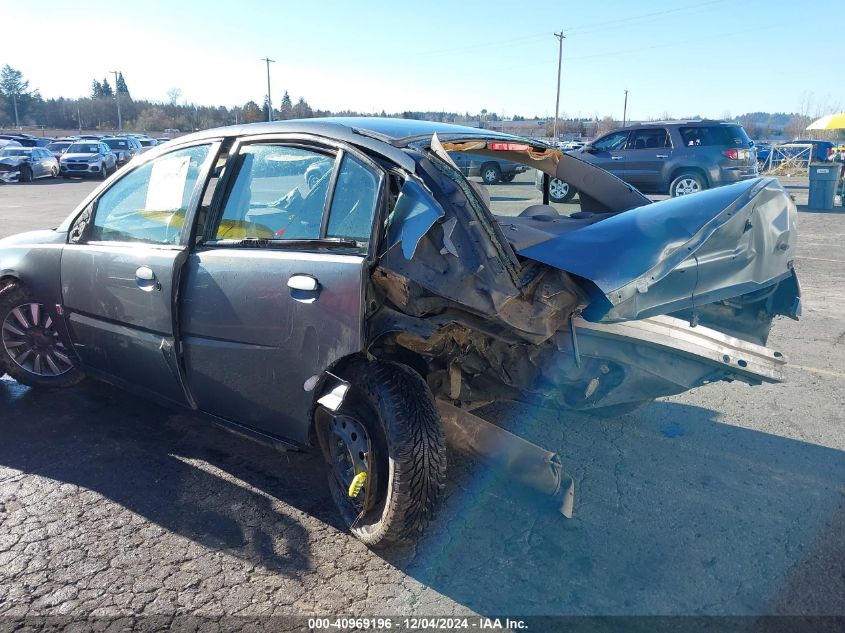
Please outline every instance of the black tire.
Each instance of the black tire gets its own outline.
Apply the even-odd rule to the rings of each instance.
[[[322,408],[316,412],[315,423],[320,446],[327,463],[329,484],[334,502],[351,533],[370,547],[378,548],[413,541],[423,532],[433,514],[445,482],[446,466],[445,440],[434,400],[427,385],[420,375],[408,367],[395,362],[356,360],[341,373],[352,386],[340,410],[334,413]],[[330,427],[350,418],[366,429],[372,454],[367,455],[367,482],[363,492],[364,502],[352,501],[333,463],[331,443],[339,440]]]
[[[516,175],[515,173],[509,173],[511,174],[503,175],[501,177],[501,181],[505,183],[509,183],[513,181],[515,179]]]
[[[105,180],[107,179],[109,174],[108,167],[105,161],[103,161],[100,172],[100,176],[101,180]]]
[[[575,195],[577,193],[574,187],[567,183],[557,178],[551,178],[549,185],[549,199],[556,203],[565,203],[570,201]]]
[[[33,181],[33,172],[28,166],[24,166],[20,168],[19,182],[26,182],[28,183]]]
[[[57,167],[53,167],[52,169],[51,167],[51,172],[50,177],[56,179],[59,175],[59,170]]]
[[[671,197],[677,197],[683,195],[687,195],[699,192],[707,189],[707,184],[705,180],[699,173],[693,172],[685,172],[680,174],[674,179],[670,185],[670,193]]]
[[[502,177],[500,167],[494,163],[488,163],[481,166],[480,173],[483,182],[487,185],[492,185],[500,182]]]
[[[7,317],[14,326],[12,311],[22,306],[33,303],[33,298],[30,292],[24,287],[16,283],[4,286],[0,291],[0,337],[0,370],[4,371],[17,381],[31,387],[54,388],[62,388],[74,386],[84,379],[84,375],[72,362],[69,368],[59,375],[41,375],[25,368],[15,360],[9,350],[10,338],[6,329]],[[72,360],[72,355],[68,352],[67,357]]]
[[[648,399],[646,400],[624,403],[591,409],[586,409],[581,412],[591,416],[605,419],[614,418],[629,414],[642,408],[652,403],[655,399]]]

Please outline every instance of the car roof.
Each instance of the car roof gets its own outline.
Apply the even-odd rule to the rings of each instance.
[[[325,118],[299,119],[238,125],[211,129],[180,137],[178,141],[223,135],[230,136],[237,136],[259,134],[269,134],[282,132],[312,134],[337,138],[348,138],[354,135],[371,137],[400,146],[413,139],[431,136],[436,133],[440,135],[473,135],[494,136],[511,139],[518,138],[511,135],[484,129],[445,123],[415,120],[372,117],[329,117]]]
[[[428,139],[435,133],[440,137],[452,139],[478,137],[518,141],[546,147],[546,143],[490,130],[437,122],[373,117],[333,117],[329,118],[298,119],[281,121],[245,124],[208,129],[174,139],[166,145],[171,149],[188,143],[222,137],[234,137],[282,133],[320,136],[365,148],[378,153],[389,160],[410,170],[414,169],[413,159],[401,150],[413,142]]]

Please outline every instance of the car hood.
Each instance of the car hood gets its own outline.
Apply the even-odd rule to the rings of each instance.
[[[792,274],[797,237],[795,204],[775,178],[751,180],[694,194],[636,207],[616,214],[577,213],[570,217],[552,215],[498,219],[512,246],[519,256],[549,265],[576,276],[590,300],[582,315],[589,321],[612,322],[643,318],[677,311],[746,294],[771,285]]]
[[[11,246],[59,243],[64,242],[67,236],[66,232],[51,229],[26,232],[2,238],[0,238],[0,249]]]
[[[25,157],[2,157],[0,160],[0,164],[15,166],[19,165],[27,161]]]
[[[62,153],[62,159],[81,159],[96,158],[99,154],[89,153]]]

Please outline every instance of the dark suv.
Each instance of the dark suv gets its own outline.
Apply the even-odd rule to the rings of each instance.
[[[616,130],[602,136],[572,153],[582,160],[601,167],[646,193],[683,195],[751,178],[758,177],[755,147],[740,124],[706,120],[693,120],[649,123]],[[554,194],[555,190],[553,181],[550,193]]]

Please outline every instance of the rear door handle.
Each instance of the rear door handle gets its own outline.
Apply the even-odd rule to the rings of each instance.
[[[656,157],[659,158],[668,158],[668,155],[664,154],[657,154]]]
[[[305,274],[294,274],[288,280],[287,285],[290,289],[305,292],[315,292],[320,288],[318,280],[313,276]]]
[[[624,158],[621,156],[611,156],[611,160],[615,160],[614,161],[618,160],[622,160]]]
[[[161,290],[161,285],[158,281],[156,276],[153,270],[147,266],[141,266],[136,271],[136,282],[139,288],[147,292],[155,290]]]

